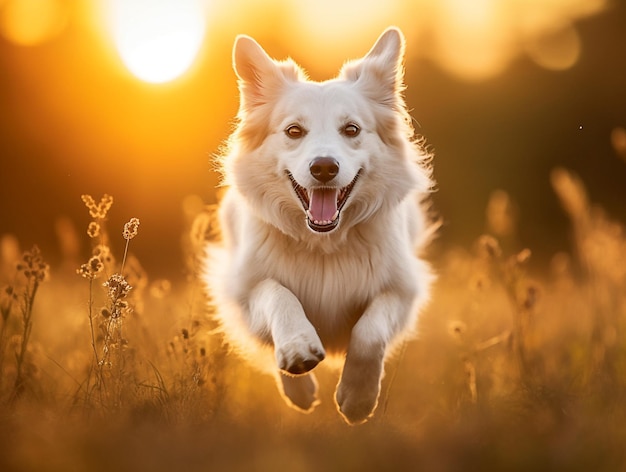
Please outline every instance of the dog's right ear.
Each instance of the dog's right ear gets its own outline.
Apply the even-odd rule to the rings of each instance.
[[[274,61],[254,39],[245,35],[240,35],[236,38],[233,50],[233,67],[239,79],[239,86],[241,97],[241,109],[247,109],[267,103],[280,93],[281,89],[290,81],[298,80],[300,76],[299,68],[291,61],[280,62]]]

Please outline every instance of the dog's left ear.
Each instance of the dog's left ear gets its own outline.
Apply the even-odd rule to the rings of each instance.
[[[398,28],[390,27],[382,33],[370,51],[362,59],[346,63],[340,73],[340,78],[358,83],[365,94],[374,100],[386,106],[395,107],[400,99],[400,94],[404,89],[403,78],[404,74],[403,63],[405,44],[404,36]]]

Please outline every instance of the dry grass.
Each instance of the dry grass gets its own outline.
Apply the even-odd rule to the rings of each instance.
[[[93,243],[93,256],[83,265],[74,269],[48,268],[36,247],[21,257],[12,238],[3,238],[0,274],[2,284],[0,339],[0,471],[133,470],[338,470],[582,470],[623,470],[626,435],[626,339],[626,236],[622,226],[591,205],[580,179],[561,168],[552,174],[553,187],[571,220],[575,244],[571,252],[554,255],[549,273],[529,274],[530,250],[511,250],[516,225],[514,208],[505,193],[496,192],[487,210],[491,236],[482,236],[471,250],[449,249],[436,263],[440,276],[432,303],[420,320],[420,336],[389,364],[377,416],[361,427],[347,427],[335,412],[331,396],[338,374],[320,365],[322,405],[312,415],[302,415],[283,406],[272,380],[246,368],[223,347],[207,313],[201,289],[195,278],[203,237],[212,232],[210,212],[202,213],[188,223],[188,280],[179,281],[151,280],[132,253],[132,244],[142,244],[138,220],[132,219],[118,235],[127,242],[121,262],[112,254],[106,220],[113,199],[105,196],[98,204],[89,196],[82,197],[93,219],[86,232]]]

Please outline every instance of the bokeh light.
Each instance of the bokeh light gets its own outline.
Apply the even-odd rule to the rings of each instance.
[[[551,31],[547,31],[540,36],[530,41],[526,47],[526,50],[529,56],[534,62],[543,67],[550,70],[564,70],[573,66],[577,61],[580,55],[581,49],[581,43],[579,35],[573,25],[569,24],[565,24],[560,26],[555,26]]]
[[[512,53],[513,45],[508,31],[506,22],[502,21],[504,13],[502,9],[504,2],[495,2],[491,0],[478,0],[474,1],[460,0],[445,0],[440,2],[438,11],[436,15],[436,24],[433,28],[433,34],[436,39],[435,57],[442,66],[453,73],[469,79],[480,79],[495,75],[505,67]]]
[[[364,45],[371,41],[388,25],[397,25],[404,31],[411,46],[408,51],[411,56],[427,58],[457,77],[474,82],[492,78],[503,72],[515,59],[525,55],[538,65],[549,70],[564,70],[574,66],[580,57],[581,41],[574,22],[599,12],[608,7],[608,0],[421,0],[411,1],[391,0],[383,4],[372,0],[362,1],[348,0],[341,2],[322,0],[314,2],[296,2],[284,0],[275,0],[267,4],[267,19],[274,15],[281,20],[274,37],[284,37],[286,42],[299,44],[295,52],[305,58],[318,58],[313,67],[330,72],[347,57],[357,57],[363,53]],[[254,8],[254,1],[249,0],[233,7],[233,16],[246,18],[246,11]],[[261,23],[244,24],[250,32],[259,29]]]
[[[173,80],[188,70],[198,53],[205,35],[206,23],[203,4],[197,0],[109,0],[110,27],[118,51],[124,63],[133,74],[146,82],[161,83]]]
[[[620,126],[614,128],[611,133],[611,142],[614,149],[617,154],[626,161],[626,128]]]

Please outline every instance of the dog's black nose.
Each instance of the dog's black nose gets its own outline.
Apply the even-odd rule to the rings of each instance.
[[[318,157],[311,162],[309,167],[311,175],[317,180],[323,183],[326,183],[332,180],[338,174],[339,170],[339,164],[334,158],[330,157]]]

